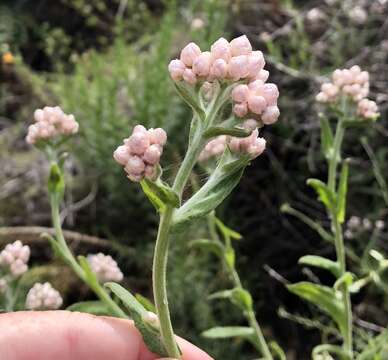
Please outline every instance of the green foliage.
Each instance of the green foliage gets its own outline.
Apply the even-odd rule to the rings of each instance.
[[[75,303],[68,307],[67,308],[66,310],[71,311],[81,312],[104,316],[113,316],[113,315],[109,308],[106,304],[100,301],[86,301],[82,302],[79,302]]]
[[[318,198],[325,206],[329,211],[332,211],[335,207],[335,197],[333,193],[325,183],[318,179],[307,179],[307,184],[313,188],[316,192],[318,196]]]
[[[320,256],[310,255],[305,255],[299,259],[298,263],[303,265],[307,265],[324,269],[330,271],[336,278],[340,277],[340,269],[338,263],[329,259]]]

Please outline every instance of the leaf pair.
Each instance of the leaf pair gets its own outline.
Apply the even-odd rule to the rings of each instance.
[[[141,184],[143,191],[158,212],[162,213],[165,210],[166,206],[171,206],[176,208],[179,207],[180,203],[179,197],[168,185],[164,183],[159,179],[155,182],[148,179],[141,180]]]

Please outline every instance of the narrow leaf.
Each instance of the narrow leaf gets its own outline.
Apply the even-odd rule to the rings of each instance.
[[[335,283],[333,287],[336,290],[338,290],[344,285],[348,288],[352,285],[354,276],[355,275],[349,272],[345,272]]]
[[[339,223],[343,223],[345,219],[346,205],[346,199],[348,186],[348,182],[349,166],[347,161],[345,160],[343,164],[340,176],[338,190],[337,211],[337,216]]]
[[[322,268],[329,271],[337,278],[340,276],[340,268],[338,263],[329,259],[319,256],[310,255],[306,255],[306,256],[301,257],[298,262],[299,264]]]
[[[195,248],[199,248],[199,249],[214,253],[216,255],[220,258],[222,258],[224,253],[224,247],[222,243],[217,241],[205,239],[198,239],[191,242],[189,243],[190,247]]]
[[[251,133],[251,131],[244,129],[236,127],[231,128],[225,127],[211,127],[203,133],[205,138],[210,138],[221,135],[227,135],[240,138],[248,137]]]
[[[143,296],[142,295],[137,293],[135,296],[136,300],[138,300],[141,305],[148,311],[155,313],[156,313],[156,308],[154,304],[147,298]]]
[[[185,84],[181,83],[174,82],[175,88],[178,93],[182,98],[193,110],[199,117],[202,121],[204,121],[206,117],[206,115],[204,111],[201,107],[198,102],[197,96],[192,91],[188,90],[185,86]]]
[[[114,316],[114,315],[107,305],[101,301],[86,301],[82,302],[79,302],[75,303],[68,307],[67,308],[66,310],[75,312],[79,312],[88,313],[101,316]]]
[[[328,210],[332,210],[334,207],[335,200],[334,199],[334,195],[327,186],[326,184],[321,181],[317,179],[308,179],[307,181],[307,185],[311,186],[316,192],[318,196],[318,199],[325,205]]]
[[[329,160],[332,155],[333,142],[334,140],[332,130],[329,123],[328,119],[322,116],[320,117],[321,131],[321,150],[325,157]]]
[[[302,298],[314,304],[319,307],[322,311],[326,312],[337,324],[342,332],[344,332],[346,328],[346,320],[345,315],[344,306],[341,300],[341,293],[329,287],[316,284],[308,282],[302,282],[294,284],[287,286],[288,290]]]
[[[250,339],[255,334],[253,329],[249,327],[227,326],[223,327],[216,327],[209,329],[200,334],[204,337],[212,339],[221,339],[237,337],[248,338]]]
[[[110,290],[121,300],[124,305],[128,310],[132,318],[135,323],[136,328],[141,332],[144,341],[150,351],[154,353],[158,354],[163,357],[167,357],[168,355],[162,342],[160,331],[150,324],[144,321],[147,316],[147,311],[141,303],[128,291],[120,285],[115,283],[108,283],[104,285]]]
[[[215,221],[218,228],[224,236],[224,237],[228,237],[232,239],[239,240],[242,238],[242,235],[230,228],[225,225],[219,218],[215,217]]]

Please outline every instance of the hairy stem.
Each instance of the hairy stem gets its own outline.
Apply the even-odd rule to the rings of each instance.
[[[68,246],[63,235],[62,228],[60,220],[59,203],[59,194],[55,193],[51,193],[50,196],[51,213],[53,226],[55,231],[56,240],[59,244],[61,250],[60,254],[64,260],[73,270],[80,279],[84,282],[94,291],[98,298],[106,304],[115,316],[122,318],[127,318],[127,315],[121,309],[113,300],[109,295],[105,289],[99,284],[93,284],[89,282],[82,268],[78,263]]]

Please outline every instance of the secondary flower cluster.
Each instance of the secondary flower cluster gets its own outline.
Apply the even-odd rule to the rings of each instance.
[[[385,226],[384,220],[376,220],[374,223],[370,220],[366,218],[362,218],[355,216],[351,216],[346,223],[345,237],[348,239],[352,239],[356,237],[361,233],[370,231],[372,230],[380,232],[384,230]]]
[[[97,253],[99,254],[88,255],[87,259],[93,272],[95,273],[99,281],[103,283],[109,281],[113,281],[120,282],[123,278],[123,274],[118,266],[117,262],[109,255],[105,255],[102,253]]]
[[[43,283],[36,283],[29,291],[26,298],[26,308],[30,310],[55,310],[61,307],[63,302],[62,298],[60,294],[57,290],[53,288],[51,284],[47,282]]]
[[[252,46],[247,37],[244,35],[234,39],[230,42],[223,38],[218,39],[211,47],[210,51],[206,51],[202,52],[198,45],[194,43],[190,43],[181,51],[180,58],[171,61],[169,65],[169,71],[171,76],[174,81],[183,81],[191,85],[194,85],[199,82],[207,82],[211,83],[217,80],[221,82],[225,81],[234,82],[241,81],[246,83],[236,87],[231,98],[237,103],[234,106],[234,113],[239,117],[253,117],[261,120],[267,124],[274,123],[278,118],[279,114],[279,110],[277,106],[277,99],[279,94],[275,84],[265,84],[269,76],[269,72],[264,70],[265,62],[262,51],[252,51]]]
[[[34,117],[35,123],[29,126],[26,141],[30,144],[35,144],[41,140],[49,140],[59,136],[68,136],[78,132],[79,125],[72,114],[69,115],[65,114],[59,106],[51,107],[46,106],[42,109],[37,109],[34,113]]]
[[[5,267],[7,271],[8,271],[14,276],[20,276],[28,270],[28,263],[30,255],[30,250],[29,246],[23,244],[18,240],[11,244],[7,244],[4,249],[0,253],[0,266]]]
[[[248,129],[253,131],[249,136],[244,138],[240,138],[223,135],[218,136],[213,139],[207,143],[205,147],[202,151],[199,157],[199,161],[206,161],[213,157],[221,155],[224,151],[227,146],[234,153],[244,153],[249,154],[252,159],[257,157],[262,154],[265,149],[266,145],[265,139],[258,136],[259,135],[256,120],[250,119],[243,124],[243,128]]]
[[[163,147],[167,140],[167,134],[163,129],[159,128],[147,130],[144,126],[138,125],[134,127],[132,135],[128,138],[124,140],[124,145],[119,146],[115,151],[113,156],[116,161],[123,166],[128,175],[128,178],[133,181],[139,182],[145,177],[149,179],[154,180],[157,174],[157,168],[163,151]]]
[[[359,116],[369,119],[378,116],[378,109],[375,102],[367,99],[369,92],[369,73],[366,71],[361,71],[359,66],[355,65],[348,69],[338,69],[333,72],[331,82],[322,84],[321,90],[316,97],[316,101],[323,103],[334,103],[338,101],[341,96],[348,96],[353,99],[353,101],[357,103],[357,112]]]

